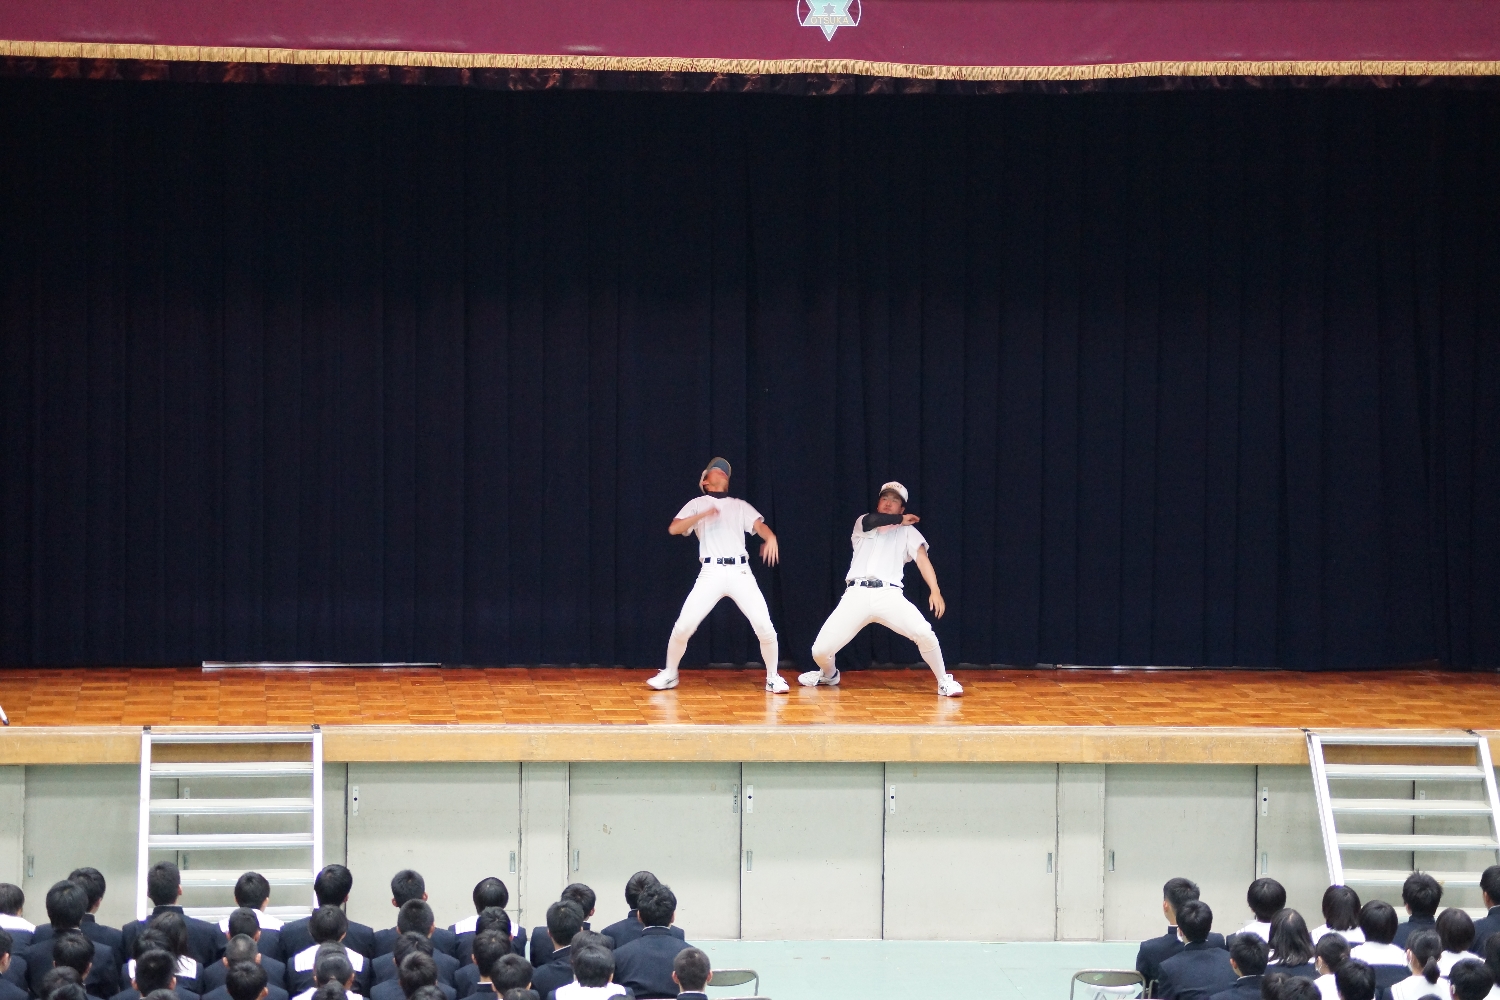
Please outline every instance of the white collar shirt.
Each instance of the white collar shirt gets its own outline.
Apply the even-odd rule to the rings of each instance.
[[[186,956],[180,956],[176,962],[175,974],[178,978],[198,980],[199,976],[198,964],[193,958]],[[133,981],[136,976],[136,959],[131,959],[126,963],[127,973],[127,978]]]
[[[1315,944],[1325,936],[1331,933],[1336,933],[1342,935],[1351,947],[1355,945],[1364,943],[1364,935],[1362,930],[1357,927],[1339,931],[1335,931],[1325,923],[1317,927],[1310,933]]]
[[[1390,986],[1391,1000],[1418,1000],[1429,995],[1435,995],[1446,1000],[1451,996],[1447,979],[1442,978],[1435,984],[1429,983],[1423,975],[1413,975]]]
[[[756,523],[762,520],[762,515],[746,501],[733,497],[717,497],[705,494],[688,502],[677,514],[678,519],[687,518],[706,511],[713,511],[692,526],[691,532],[697,535],[699,542],[699,559],[718,558],[735,558],[747,555],[745,535],[754,531]]]
[[[258,926],[263,930],[280,931],[285,924],[282,920],[261,910],[252,908],[257,920]],[[222,932],[228,936],[229,930],[229,917],[227,916],[220,921],[219,926]]]
[[[35,925],[17,915],[0,914],[0,929],[30,933],[35,933]]]
[[[1239,930],[1238,933],[1253,933],[1260,937],[1264,940],[1269,941],[1270,928],[1271,926],[1269,922],[1251,921]]]
[[[554,992],[556,1000],[607,1000],[611,997],[625,995],[626,991],[624,987],[613,982],[601,987],[585,987],[575,981],[556,988]]]
[[[1320,1000],[1340,1000],[1337,991],[1334,974],[1326,974],[1318,977],[1313,981],[1320,993]]]
[[[1407,967],[1406,949],[1396,945],[1366,942],[1351,948],[1350,957],[1364,962],[1369,965],[1396,965]]]
[[[313,971],[320,944],[314,944],[297,953],[293,958],[292,965],[295,971],[302,972],[308,972]],[[350,962],[352,968],[356,973],[363,972],[365,965],[365,959],[361,954],[346,947],[345,952]]]
[[[291,1000],[310,1000],[316,992],[316,988],[310,988],[292,997]],[[365,1000],[360,995],[353,991],[346,991],[345,996],[345,1000]]]
[[[865,579],[878,579],[891,586],[904,587],[904,564],[913,560],[919,550],[928,546],[927,539],[912,525],[891,525],[879,526],[869,531],[863,530],[863,516],[856,520],[851,536],[853,554],[846,581]]]
[[[1438,958],[1438,966],[1441,977],[1446,978],[1455,964],[1464,960],[1471,960],[1484,961],[1482,957],[1471,952],[1458,952],[1444,951]],[[1449,993],[1443,992],[1439,995],[1446,998]]]

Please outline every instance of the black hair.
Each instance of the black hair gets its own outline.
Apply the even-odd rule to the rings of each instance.
[[[43,994],[46,1000],[88,1000],[88,995],[85,989],[81,984],[69,983],[63,983],[53,990]]]
[[[1473,959],[1465,959],[1454,964],[1449,971],[1448,978],[1452,988],[1454,1000],[1484,1000],[1496,983],[1486,963]]]
[[[1500,982],[1500,933],[1491,933],[1483,944],[1485,962],[1498,982]]]
[[[625,885],[624,893],[627,905],[632,910],[637,909],[640,895],[643,889],[659,880],[652,872],[642,870],[632,875]]]
[[[586,918],[595,910],[597,898],[595,892],[587,885],[580,883],[574,883],[567,886],[560,895],[559,900],[576,902],[580,907]]]
[[[1480,878],[1480,888],[1496,905],[1500,905],[1500,865],[1491,865],[1485,869]]]
[[[690,946],[679,952],[673,961],[673,970],[683,991],[701,992],[706,986],[711,968],[711,962],[706,953],[695,947]]]
[[[154,990],[143,997],[143,1000],[181,1000],[181,996],[172,989],[164,988]]]
[[[71,930],[58,933],[54,939],[52,954],[55,965],[73,968],[81,975],[86,973],[94,958],[94,943],[80,931]]]
[[[668,926],[672,923],[677,905],[677,900],[670,887],[660,882],[643,890],[638,902],[639,913],[641,921],[645,926]]]
[[[347,934],[348,924],[347,916],[338,906],[323,905],[313,912],[308,921],[308,933],[315,943],[338,942]]]
[[[0,928],[0,956],[10,955],[14,946],[14,940],[11,934],[3,928]]]
[[[1179,929],[1187,943],[1199,943],[1206,940],[1211,930],[1213,917],[1212,911],[1208,904],[1200,900],[1186,902],[1177,913]]]
[[[162,861],[151,866],[147,873],[147,895],[156,906],[173,905],[178,898],[181,885],[180,870],[174,862]]]
[[[502,1000],[541,1000],[538,993],[534,989],[526,988],[513,988],[504,992],[502,996]]]
[[[316,877],[314,883],[314,892],[321,906],[340,906],[347,900],[353,884],[352,874],[345,866],[338,864],[325,865]]]
[[[1438,916],[1436,922],[1436,930],[1441,939],[1444,951],[1457,953],[1470,950],[1474,943],[1475,931],[1473,920],[1464,910],[1454,907],[1449,907]]]
[[[423,953],[431,957],[434,952],[434,947],[430,939],[427,935],[415,932],[407,932],[398,936],[394,944],[392,953],[394,963],[398,967],[406,956],[414,951]]]
[[[488,931],[502,931],[508,938],[511,934],[512,926],[508,913],[503,909],[496,907],[488,907],[478,914],[476,921],[476,933]]]
[[[1442,898],[1442,887],[1432,876],[1424,872],[1413,872],[1405,881],[1402,887],[1402,900],[1414,917],[1430,917],[1435,914]]]
[[[1314,954],[1314,943],[1305,921],[1298,911],[1288,908],[1280,910],[1272,919],[1268,945],[1274,951],[1277,963],[1284,966],[1299,966],[1312,961]]]
[[[238,906],[256,909],[263,905],[270,896],[270,885],[267,879],[258,872],[250,871],[241,875],[234,886],[233,895]]]
[[[318,986],[311,1000],[345,1000],[347,993],[342,982],[331,980]]]
[[[228,918],[228,933],[230,937],[242,935],[252,938],[260,931],[258,918],[254,910],[241,906],[232,911]]]
[[[314,967],[314,981],[316,986],[321,986],[326,983],[337,982],[342,989],[354,975],[354,970],[346,950],[340,944],[326,944],[321,946],[315,956]]]
[[[530,962],[518,954],[509,954],[503,956],[494,963],[489,972],[489,978],[497,993],[503,994],[513,989],[528,989],[534,970]]]
[[[138,933],[133,944],[133,957],[138,960],[147,952],[153,950],[159,950],[171,952],[171,943],[167,937],[159,928],[148,925],[145,929]]]
[[[1260,977],[1259,992],[1262,1000],[1281,1000],[1284,984],[1288,978],[1283,972],[1266,972]]]
[[[508,888],[502,880],[496,877],[486,877],[476,884],[473,890],[472,897],[476,913],[481,913],[486,909],[492,907],[503,909],[508,905],[509,897]]]
[[[1314,981],[1305,977],[1288,975],[1279,975],[1265,978],[1280,980],[1274,986],[1276,1000],[1320,1000],[1320,991]],[[1263,979],[1263,997],[1265,996],[1264,981]]]
[[[1361,901],[1356,891],[1345,885],[1330,885],[1325,891],[1322,900],[1322,913],[1326,924],[1331,931],[1347,931],[1357,928],[1360,914]]]
[[[585,912],[574,900],[562,900],[550,905],[546,912],[546,924],[549,936],[559,944],[571,942],[574,936],[580,931],[585,920]]]
[[[43,975],[40,984],[39,995],[48,997],[63,985],[82,985],[82,977],[79,971],[69,966],[55,966]]]
[[[414,932],[426,935],[434,929],[435,919],[433,910],[427,902],[419,898],[408,900],[402,904],[399,910],[396,925],[397,930],[402,933]]]
[[[1253,880],[1247,891],[1247,903],[1258,921],[1269,922],[1274,915],[1286,907],[1286,892],[1283,886],[1274,879],[1264,877]]]
[[[398,872],[392,879],[390,885],[393,898],[398,906],[402,906],[411,900],[421,900],[426,893],[425,881],[420,873],[410,869],[405,869]]]
[[[242,934],[234,934],[226,943],[224,956],[227,963],[231,966],[237,962],[255,962],[258,951],[258,944],[252,937]]]
[[[0,914],[13,916],[18,915],[24,905],[25,899],[24,891],[18,886],[8,883],[0,883]]]
[[[268,985],[268,975],[263,966],[253,961],[231,962],[226,973],[225,986],[232,1000],[257,1000]]]
[[[1187,878],[1175,877],[1168,880],[1163,886],[1163,898],[1171,908],[1174,914],[1178,912],[1183,904],[1200,899],[1200,890],[1198,885]]]
[[[87,910],[87,893],[77,884],[66,880],[55,883],[48,891],[45,900],[49,921],[55,930],[67,930],[79,927]]]
[[[1247,932],[1231,935],[1226,944],[1230,957],[1242,976],[1262,975],[1265,971],[1268,961],[1269,953],[1269,944],[1257,934]]]
[[[409,1000],[446,1000],[445,995],[436,984],[419,987],[415,992],[411,994]]]
[[[570,964],[576,980],[581,987],[601,987],[610,983],[615,967],[613,953],[605,946],[593,944],[586,944],[579,947],[574,947],[570,954]]]
[[[1366,902],[1360,912],[1360,928],[1363,932],[1367,941],[1374,943],[1387,944],[1392,943],[1398,927],[1397,915],[1394,909],[1389,903],[1377,899]]]
[[[404,996],[409,1000],[420,987],[436,985],[438,979],[438,969],[433,957],[420,951],[412,951],[405,956],[399,964],[397,977]]]
[[[105,878],[97,869],[90,867],[82,867],[72,870],[67,879],[79,885],[86,891],[88,908],[92,909],[103,899],[107,886]]]
[[[1425,929],[1411,935],[1407,942],[1407,950],[1416,961],[1422,965],[1421,973],[1429,984],[1436,985],[1441,975],[1438,959],[1445,948],[1438,933]]]
[[[174,910],[166,910],[152,917],[148,926],[161,934],[167,945],[167,949],[179,958],[187,953],[189,937],[186,919],[182,914]]]
[[[1363,961],[1351,958],[1341,963],[1334,973],[1336,990],[1340,1000],[1374,1000],[1376,989],[1376,979],[1373,969]]]
[[[136,959],[135,974],[136,989],[143,995],[157,989],[171,989],[178,958],[166,950],[155,948],[147,951]]]
[[[512,951],[510,935],[494,931],[483,931],[474,936],[472,949],[474,962],[478,969],[487,972],[497,960]]]
[[[1349,958],[1350,952],[1350,947],[1347,940],[1343,935],[1336,932],[1331,932],[1322,936],[1315,945],[1314,952],[1315,958],[1322,960],[1331,973],[1341,964]]]

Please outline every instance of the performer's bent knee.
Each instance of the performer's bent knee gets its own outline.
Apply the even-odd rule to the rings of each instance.
[[[939,648],[940,643],[938,638],[933,630],[929,628],[925,633],[919,634],[913,637],[915,643],[920,653],[926,653]]]
[[[688,626],[679,621],[674,624],[671,634],[671,639],[685,642],[695,634],[697,625]]]
[[[758,629],[754,631],[759,642],[778,641],[778,635],[774,627],[768,625],[762,630]]]

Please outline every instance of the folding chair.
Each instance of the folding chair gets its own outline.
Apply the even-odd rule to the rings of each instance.
[[[750,969],[714,969],[711,973],[711,978],[707,988],[731,988],[753,982],[751,995],[732,994],[722,1000],[765,1000],[758,996],[759,977],[757,971]]]
[[[1132,1000],[1143,995],[1145,988],[1145,978],[1136,970],[1095,970],[1080,970],[1072,976],[1069,1000],[1077,1000],[1077,989],[1080,983],[1085,987],[1084,1000]]]

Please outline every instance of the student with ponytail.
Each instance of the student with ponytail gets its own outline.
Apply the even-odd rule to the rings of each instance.
[[[1410,936],[1407,942],[1406,955],[1412,975],[1390,987],[1390,1000],[1417,1000],[1430,994],[1445,997],[1449,997],[1449,986],[1440,969],[1439,960],[1444,948],[1440,937],[1435,931],[1418,931]]]

